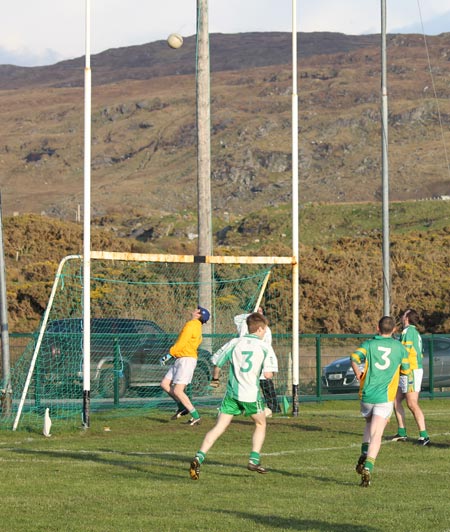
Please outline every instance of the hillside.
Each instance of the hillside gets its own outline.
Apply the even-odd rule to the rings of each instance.
[[[191,211],[196,202],[196,149],[194,51],[193,37],[179,51],[171,50],[162,42],[104,52],[93,58],[92,161],[92,205],[94,216],[106,216],[119,212],[146,216]],[[291,201],[291,78],[289,34],[263,34],[211,35],[212,196],[214,216],[242,216],[267,206],[277,208]],[[380,197],[381,180],[380,129],[380,54],[377,36],[356,37],[337,34],[300,34],[299,85],[299,186],[301,203],[372,201]],[[8,66],[0,67],[0,112],[3,120],[0,135],[0,183],[5,214],[34,212],[74,221],[78,206],[83,203],[83,114],[82,59],[46,67],[24,69]],[[388,49],[389,69],[389,152],[390,196],[392,200],[418,199],[450,194],[450,183],[446,152],[449,139],[450,105],[448,94],[450,34],[427,38],[428,55],[421,35],[390,36]]]

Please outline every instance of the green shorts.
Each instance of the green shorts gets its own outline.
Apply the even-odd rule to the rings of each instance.
[[[240,401],[226,394],[219,409],[220,413],[228,414],[234,416],[242,414],[246,416],[250,416],[256,414],[262,413],[264,410],[264,403],[260,400],[253,402],[246,402]]]

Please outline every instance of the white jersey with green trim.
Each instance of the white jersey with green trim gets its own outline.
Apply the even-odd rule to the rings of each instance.
[[[249,334],[238,339],[238,341],[230,342],[228,348],[224,349],[214,364],[221,368],[226,362],[230,361],[230,369],[227,387],[227,394],[237,400],[245,402],[255,402],[259,397],[259,379],[262,372],[272,372],[273,368],[276,363],[276,356],[272,347],[262,340],[256,335]]]

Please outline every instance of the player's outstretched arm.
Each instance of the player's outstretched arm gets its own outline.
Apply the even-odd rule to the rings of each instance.
[[[213,371],[212,379],[210,385],[211,386],[215,388],[217,388],[220,384],[220,379],[219,381],[220,373],[220,369],[218,366],[214,366]]]

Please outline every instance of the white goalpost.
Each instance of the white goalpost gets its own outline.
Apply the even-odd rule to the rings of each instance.
[[[17,429],[31,381],[35,366],[37,357],[41,346],[44,333],[49,317],[49,315],[58,285],[58,280],[60,279],[65,263],[71,259],[81,258],[79,255],[71,255],[64,258],[60,263],[56,272],[55,279],[46,309],[42,320],[42,324],[40,330],[36,343],[23,390],[20,399],[16,415],[14,421],[12,429],[14,431]]]

